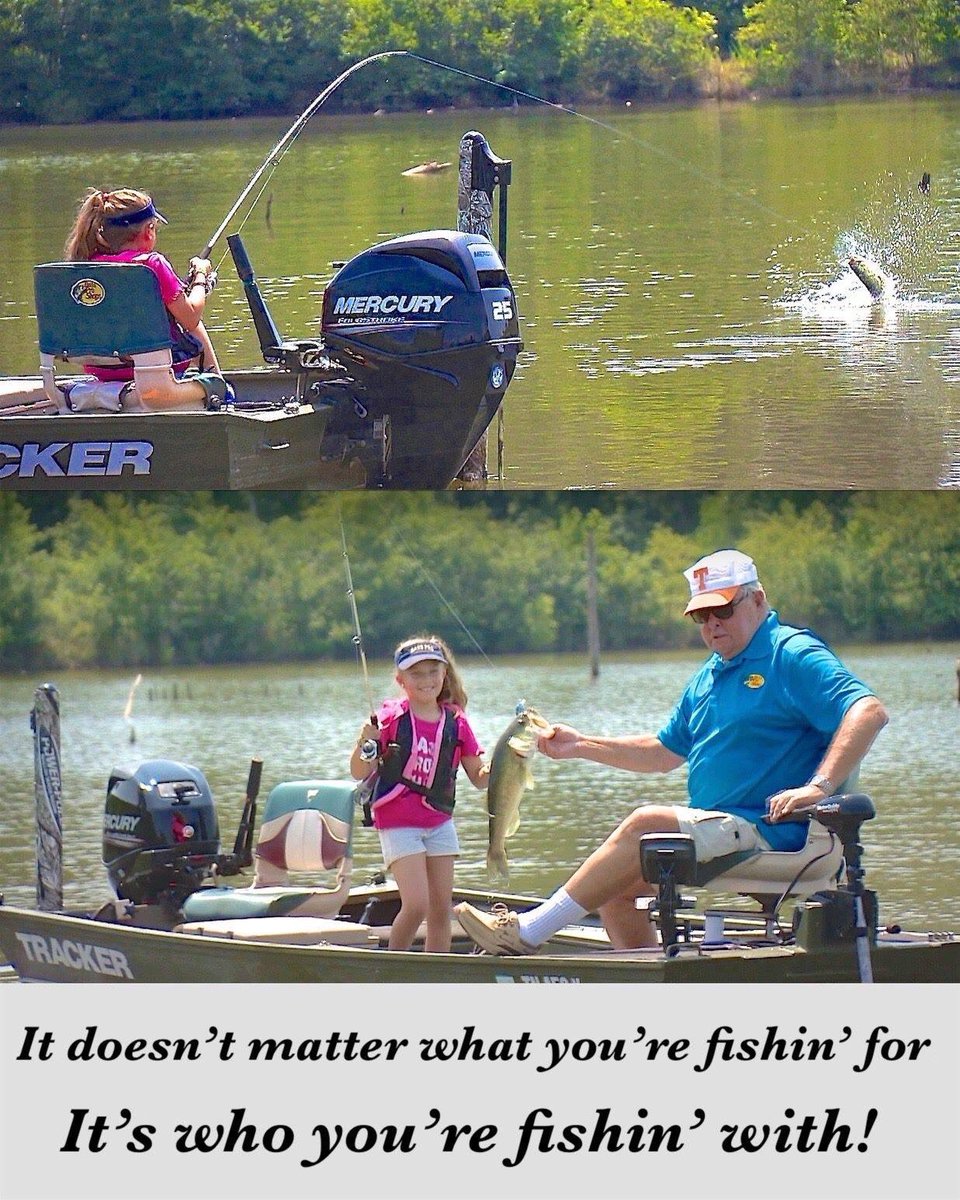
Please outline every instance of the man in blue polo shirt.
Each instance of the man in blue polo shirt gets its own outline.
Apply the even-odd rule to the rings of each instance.
[[[722,550],[703,558],[684,572],[691,594],[685,613],[696,622],[711,655],[687,685],[675,710],[659,733],[619,737],[588,736],[561,724],[539,742],[541,750],[554,759],[581,758],[638,772],[667,772],[687,762],[689,806],[646,805],[633,811],[554,896],[525,914],[499,909],[488,915],[464,903],[456,909],[462,927],[483,949],[492,954],[530,954],[560,928],[598,910],[615,949],[656,945],[656,930],[635,901],[656,891],[640,874],[639,840],[644,834],[682,832],[693,836],[699,861],[754,847],[793,850],[801,848],[807,832],[803,823],[775,823],[833,793],[852,775],[888,718],[882,703],[813,633],[782,624],[769,605],[752,558],[736,550]]]

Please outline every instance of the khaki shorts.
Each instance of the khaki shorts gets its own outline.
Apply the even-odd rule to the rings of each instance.
[[[723,812],[686,807],[675,807],[674,812],[682,833],[691,835],[695,845],[698,862],[704,862],[730,853],[770,848],[754,823],[738,816]]]
[[[378,831],[385,866],[389,868],[391,863],[401,858],[423,853],[429,857],[450,855],[455,856],[459,854],[460,847],[455,826],[453,820],[448,820],[431,828],[403,827],[382,829]]]

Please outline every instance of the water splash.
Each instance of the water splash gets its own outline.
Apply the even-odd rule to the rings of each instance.
[[[783,288],[781,306],[808,315],[858,321],[866,314],[890,316],[897,313],[924,311],[952,311],[960,308],[960,286],[950,242],[953,236],[948,211],[928,196],[918,193],[913,178],[885,176],[876,181],[853,223],[834,237],[833,245],[805,246],[806,236],[792,237],[771,253],[768,269],[771,278]],[[884,295],[875,300],[847,266],[850,257],[864,258],[885,282]],[[788,265],[801,249],[808,256],[812,250],[819,260],[816,271],[799,274]]]

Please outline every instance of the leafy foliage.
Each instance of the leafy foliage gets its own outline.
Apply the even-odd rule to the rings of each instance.
[[[714,39],[715,21],[713,17],[690,8],[678,9],[662,0],[608,0],[603,5],[591,5],[582,22],[579,38],[581,76],[588,89],[605,99],[622,100],[641,98],[669,99],[681,95],[696,94],[713,61],[711,43]]]
[[[485,497],[467,493],[271,497],[264,516],[230,498],[205,495],[75,497],[53,514],[10,494],[0,497],[0,670],[93,666],[133,666],[348,658],[356,654],[341,535],[343,526],[366,652],[384,656],[411,631],[435,631],[461,649],[497,654],[583,650],[586,625],[586,536],[591,531],[596,545],[601,638],[606,650],[699,645],[697,629],[682,616],[685,587],[680,572],[704,552],[735,544],[755,556],[771,602],[789,622],[809,625],[832,641],[960,638],[960,493],[843,494],[709,493],[676,497],[627,492],[592,500],[561,493]]]
[[[360,58],[386,50],[405,50],[458,70],[459,74],[409,59],[395,60],[334,94],[330,107],[415,107],[506,102],[484,79],[555,101],[658,99],[723,92],[725,82],[797,93],[912,83],[956,85],[960,82],[960,9],[955,0],[825,0],[701,0],[699,7],[663,0],[482,0],[469,5],[443,0],[142,0],[135,5],[92,5],[83,0],[0,0],[0,120],[67,123],[106,119],[180,119],[302,110],[322,86]]]

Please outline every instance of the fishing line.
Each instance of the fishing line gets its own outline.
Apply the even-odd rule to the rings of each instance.
[[[371,55],[353,64],[320,92],[278,141],[252,176],[198,257],[209,259],[215,245],[261,179],[263,183],[240,222],[238,230],[243,228],[284,156],[310,119],[334,92],[352,75],[371,63],[393,57],[405,57],[437,69],[458,75],[528,100],[569,116],[573,116],[656,155],[714,188],[781,221],[796,224],[799,219],[790,217],[723,183],[686,160],[636,135],[562,104],[550,101],[534,94],[406,50],[390,50]],[[218,266],[226,259],[225,253]]]
[[[723,183],[686,160],[638,136],[627,133],[620,129],[562,104],[550,101],[536,95],[439,62],[408,51],[408,57],[440,69],[464,76],[478,82],[492,86],[582,120],[644,149],[744,203],[755,207],[768,215],[790,223],[798,223],[798,219],[790,217]]]
[[[394,531],[417,565],[418,569],[434,591],[441,602],[482,657],[488,666],[494,667],[493,663],[453,607],[447,600],[424,566],[421,557],[415,554],[409,543],[405,538],[401,530],[398,528]]]

